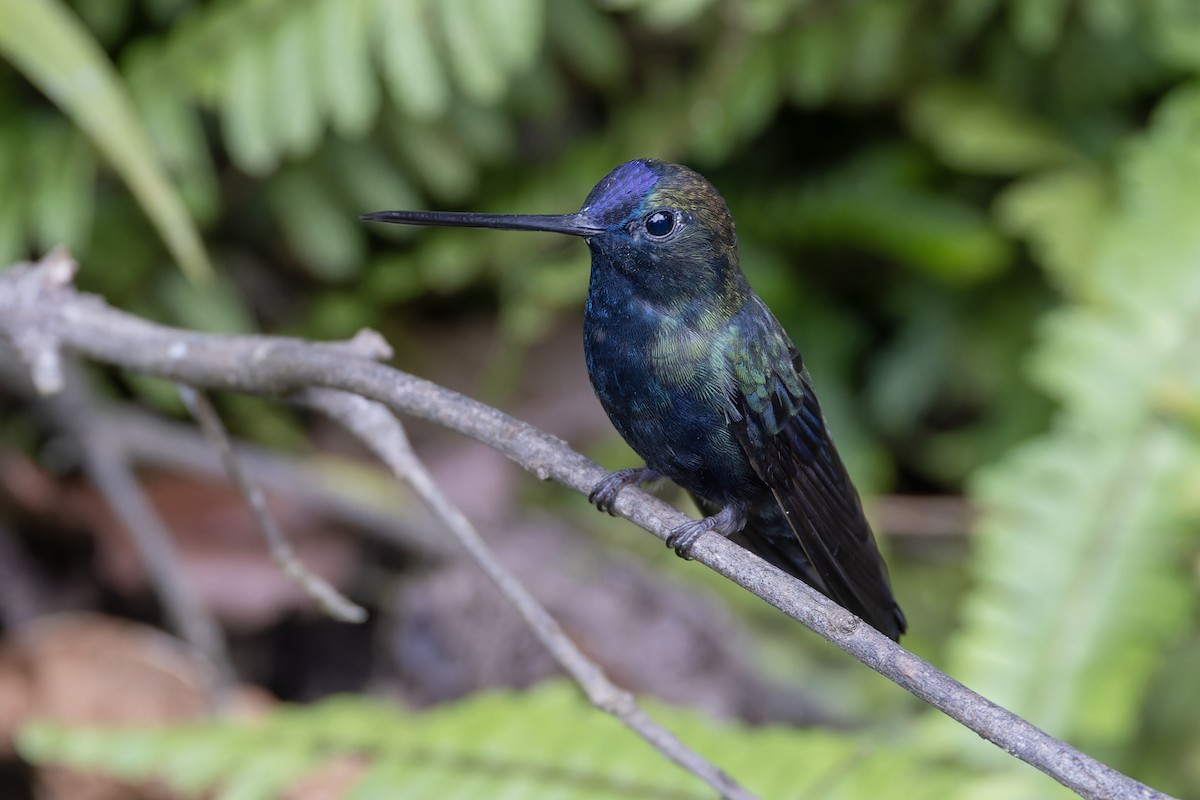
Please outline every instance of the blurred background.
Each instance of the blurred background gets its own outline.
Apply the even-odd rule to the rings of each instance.
[[[639,156],[684,162],[707,175],[732,207],[746,273],[804,353],[838,444],[867,502],[911,628],[903,644],[990,698],[1133,776],[1178,796],[1200,796],[1200,118],[1200,11],[1189,2],[1118,0],[224,0],[7,0],[0,20],[0,265],[38,256],[64,242],[82,264],[77,284],[119,308],[169,324],[210,331],[344,338],[371,326],[396,348],[395,366],[480,399],[559,436],[612,470],[638,462],[608,424],[586,381],[580,332],[588,255],[577,240],[515,232],[386,229],[357,222],[360,212],[412,208],[568,213],[615,164]],[[256,398],[214,397],[302,558],[372,612],[362,627],[330,622],[269,562],[247,512],[169,384],[90,366],[59,401],[35,400],[10,350],[0,350],[0,796],[153,797],[221,785],[233,796],[396,795],[417,776],[434,787],[409,796],[707,796],[698,784],[608,727],[558,683],[550,660],[415,499],[376,469],[357,444],[320,418]],[[413,421],[410,433],[431,470],[509,565],[620,684],[688,711],[666,710],[721,766],[765,796],[1042,798],[1067,794],[1047,778],[991,749],[763,604],[556,486],[541,484],[485,447]],[[162,632],[179,632],[96,472],[132,471],[171,535],[187,582],[221,629],[202,656]],[[246,725],[293,731],[294,759],[267,770]],[[205,712],[212,682],[235,686],[237,714],[202,729],[179,727]],[[178,737],[118,735],[132,721],[166,724]],[[167,763],[194,783],[146,782]],[[346,691],[381,703],[312,704]],[[60,765],[103,765],[119,784]],[[383,741],[410,765],[397,773]],[[278,700],[308,704],[273,714]]]

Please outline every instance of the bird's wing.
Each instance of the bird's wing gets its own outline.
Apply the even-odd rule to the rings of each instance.
[[[824,583],[827,595],[895,640],[905,629],[906,622],[892,594],[884,563],[878,550],[855,489],[833,443],[801,357],[764,305],[762,311],[743,324],[759,330],[741,330],[727,348],[732,379],[729,391],[731,429],[758,476],[774,494],[811,565]]]

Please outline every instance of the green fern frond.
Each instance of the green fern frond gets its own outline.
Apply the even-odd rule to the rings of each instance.
[[[444,67],[428,35],[423,16],[429,13],[428,4],[420,0],[377,0],[377,38],[376,43],[391,96],[406,115],[418,120],[428,120],[443,115],[450,104],[451,91]]]
[[[1002,228],[1028,242],[1039,264],[1048,274],[1057,288],[1074,300],[1086,302],[1093,283],[1091,273],[1098,241],[1095,233],[1111,216],[1114,191],[1105,175],[1096,169],[1078,168],[1063,168],[1035,174],[1010,185],[997,200],[996,215]]]
[[[1169,638],[1187,624],[1188,574],[1180,556],[1188,502],[1180,484],[1200,466],[1200,443],[1161,406],[1163,388],[1200,398],[1200,227],[1194,223],[1200,216],[1200,159],[1194,145],[1200,129],[1200,92],[1193,90],[1174,95],[1121,163],[1115,203],[1108,210],[1092,207],[1094,247],[1072,250],[1069,258],[1087,259],[1089,269],[1076,271],[1077,301],[1049,316],[1034,363],[1035,377],[1061,404],[1054,429],[981,476],[973,491],[983,510],[972,567],[980,586],[968,601],[951,672],[990,698],[1055,733],[1088,747],[1121,745],[1137,734],[1139,709]],[[1060,218],[1049,214],[1042,224],[1056,225]],[[1041,202],[1036,192],[1024,199]]]
[[[220,798],[272,798],[334,756],[352,754],[367,763],[351,798],[483,796],[491,797],[650,798],[705,798],[711,792],[694,777],[675,766],[614,720],[590,708],[570,685],[555,682],[524,693],[492,692],[424,713],[406,712],[358,697],[334,698],[312,706],[282,708],[265,718],[250,722],[223,721],[159,730],[96,730],[35,723],[18,740],[22,756],[36,764],[61,764],[133,781],[159,778],[188,796],[215,791]],[[903,740],[885,741],[870,735],[778,728],[754,729],[714,722],[696,713],[660,708],[653,713],[762,797],[777,798],[823,797],[836,799],[949,797],[968,776],[955,768],[930,769],[926,757]]]
[[[455,98],[449,74],[465,98],[473,103],[493,104],[508,92],[516,76],[530,69],[541,50],[545,11],[537,0],[520,3],[410,0],[318,0],[300,5],[274,0],[244,0],[211,7],[197,6],[159,42],[147,44],[140,55],[140,71],[158,82],[154,94],[186,98],[195,105],[219,107],[225,141],[238,165],[252,174],[268,174],[284,159],[309,155],[321,141],[326,127],[346,139],[360,139],[375,124],[383,107],[383,84],[405,118],[428,121],[445,116]]]

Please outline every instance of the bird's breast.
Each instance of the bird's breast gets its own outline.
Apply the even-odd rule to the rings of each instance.
[[[718,337],[711,331],[683,322],[678,316],[635,301],[620,309],[600,308],[590,301],[585,319],[585,348],[589,377],[601,403],[617,430],[648,465],[696,494],[722,503],[733,499],[753,472],[729,430],[726,417],[726,381]]]

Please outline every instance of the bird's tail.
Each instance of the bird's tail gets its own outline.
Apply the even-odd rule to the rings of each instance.
[[[778,504],[771,503],[752,508],[745,529],[729,538],[780,569],[799,579],[843,605],[881,632],[895,640],[906,628],[906,621],[902,612],[894,600],[887,607],[867,606],[854,597],[839,598],[834,596],[810,563],[782,509]]]

